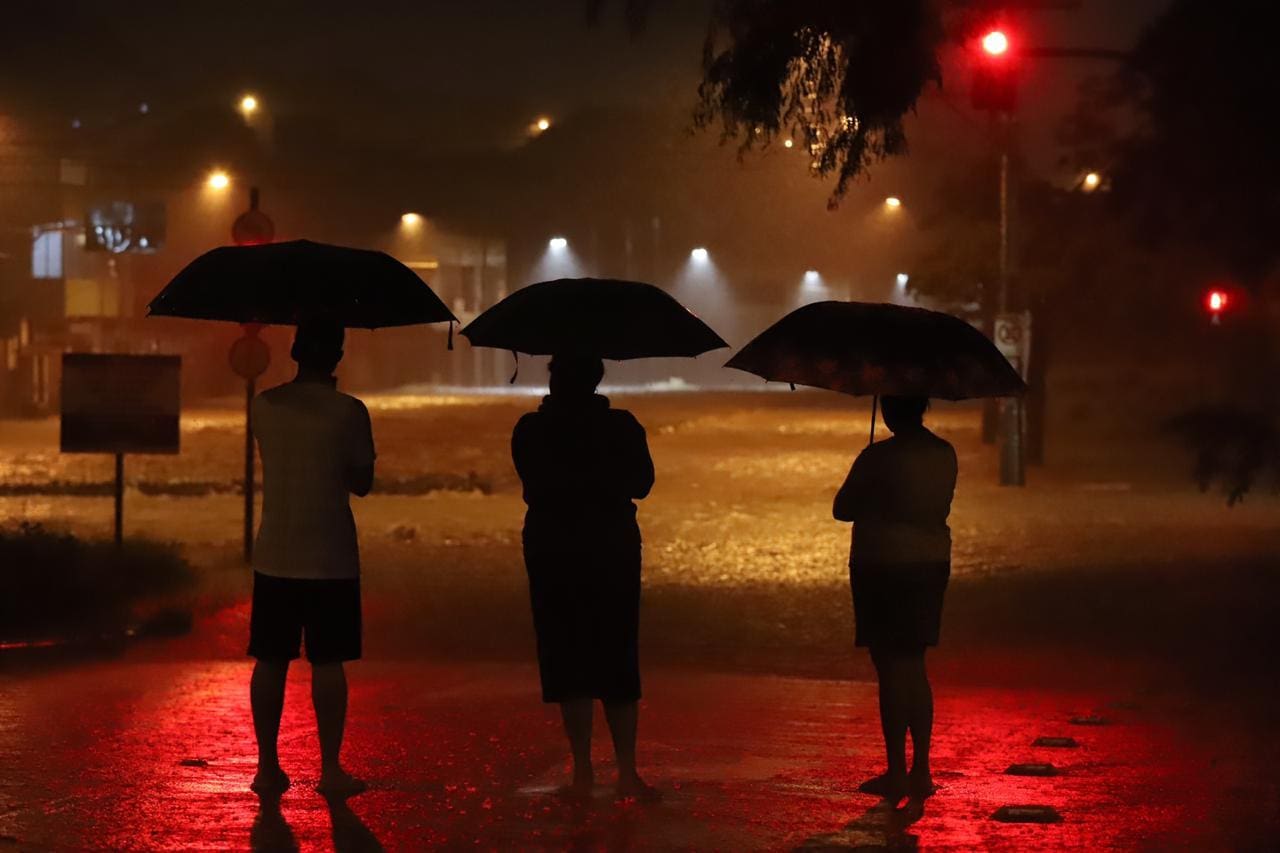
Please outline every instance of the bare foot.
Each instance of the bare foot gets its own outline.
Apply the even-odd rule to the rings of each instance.
[[[273,767],[259,768],[249,788],[256,793],[264,795],[281,794],[290,787],[291,781],[287,774],[277,765]]]
[[[917,800],[923,800],[929,798],[937,791],[937,787],[933,782],[930,774],[927,770],[919,771],[913,769],[909,776],[908,783],[908,793],[911,798]]]
[[[895,804],[908,795],[908,779],[906,775],[892,775],[885,773],[867,780],[860,784],[858,788],[860,792],[880,797]]]
[[[648,803],[655,803],[662,800],[663,796],[661,791],[645,782],[637,773],[628,777],[619,779],[616,790],[618,799],[633,799],[639,802]]]
[[[556,795],[564,799],[577,800],[591,799],[594,787],[594,775],[590,771],[584,774],[575,773],[573,780],[570,784],[562,786],[556,790]]]
[[[352,796],[366,790],[368,786],[366,782],[352,775],[341,768],[323,771],[319,782],[316,786],[316,790],[324,796]]]

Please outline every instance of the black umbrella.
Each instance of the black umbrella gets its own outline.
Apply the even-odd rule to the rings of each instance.
[[[806,305],[785,316],[744,346],[726,365],[775,381],[822,388],[854,395],[895,395],[935,397],[949,400],[1020,395],[1027,389],[1019,374],[985,335],[968,323],[945,313],[898,305],[827,301]]]
[[[453,313],[416,273],[385,253],[299,240],[265,245],[220,247],[204,253],[179,272],[149,304],[149,315],[266,324],[293,325],[309,317],[320,316],[336,320],[351,328],[373,328],[456,321]]]
[[[475,346],[493,347],[534,355],[586,355],[615,360],[655,357],[691,357],[728,345],[712,329],[671,296],[651,284],[617,280],[582,278],[540,282],[517,290],[475,318],[461,333]]]

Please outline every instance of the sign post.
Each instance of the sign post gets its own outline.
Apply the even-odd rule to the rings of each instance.
[[[251,410],[256,391],[256,380],[270,365],[270,348],[259,336],[261,326],[257,324],[244,324],[244,336],[234,341],[229,354],[229,362],[234,372],[246,380],[245,412],[246,416],[244,484],[244,559],[246,563],[252,562],[254,526],[254,451]]]
[[[251,416],[251,405],[256,392],[256,380],[270,365],[270,351],[268,345],[259,338],[260,324],[247,323],[243,326],[244,335],[234,343],[229,354],[229,360],[234,372],[246,380],[246,405],[244,490],[244,562],[252,562],[254,529],[254,449]],[[249,193],[249,210],[239,216],[233,224],[231,234],[234,244],[242,246],[271,243],[275,233],[273,220],[259,209],[260,195],[258,187],[251,187]]]
[[[124,459],[126,453],[177,454],[180,447],[180,356],[167,356],[69,353],[63,356],[61,397],[60,450],[66,453],[109,453],[115,456],[114,511],[114,538],[117,546],[123,542]]]
[[[1001,485],[1025,486],[1025,409],[1020,398],[1005,398],[1001,404],[1002,434],[1000,472]],[[1031,315],[1029,311],[1001,313],[997,315],[994,326],[994,337],[997,347],[1023,379],[1027,380],[1031,338]]]

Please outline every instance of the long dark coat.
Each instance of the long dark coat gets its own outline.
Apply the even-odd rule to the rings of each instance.
[[[607,398],[597,395],[584,398],[545,398],[539,409],[520,418],[512,437],[512,453],[528,507],[522,536],[537,643],[543,698],[548,703],[588,697],[620,702],[640,699],[638,648],[641,560],[641,540],[633,501],[647,496],[655,478],[644,429],[628,411],[610,408]]]

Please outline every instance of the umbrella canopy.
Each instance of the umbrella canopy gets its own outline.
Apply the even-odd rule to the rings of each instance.
[[[855,395],[889,395],[922,396],[952,400],[1021,395],[1026,386],[1012,366],[989,339],[971,325],[955,317],[930,310],[895,305],[829,301],[806,305],[788,314],[748,343],[726,365],[770,380],[822,388]]]
[[[179,272],[149,304],[149,315],[263,324],[296,325],[300,319],[316,316],[331,318],[350,328],[374,328],[438,322],[457,322],[452,312],[416,273],[385,253],[300,240],[251,246],[225,246],[204,253]]]
[[[603,279],[579,278],[541,282],[519,289],[481,314],[461,332],[473,345],[505,349],[532,355],[585,355],[617,360],[651,357],[690,357],[728,345],[711,328],[663,290],[645,283]]]

